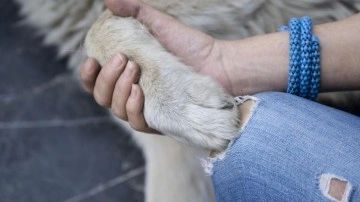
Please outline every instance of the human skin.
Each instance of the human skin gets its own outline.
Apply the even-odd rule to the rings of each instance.
[[[150,31],[168,51],[180,58],[183,62],[195,68],[199,73],[208,75],[215,79],[233,96],[268,91],[285,91],[287,86],[289,45],[288,33],[282,32],[263,35],[235,41],[227,41],[217,40],[206,34],[185,25],[168,15],[154,9],[138,0],[105,0],[105,3],[114,14],[124,17],[132,16],[148,27]],[[81,70],[81,77],[86,90],[94,94],[95,99],[101,106],[110,107],[114,114],[120,118],[128,121],[135,130],[146,132],[154,132],[147,125],[142,113],[144,97],[140,87],[137,83],[140,72],[140,68],[132,61],[128,61],[125,55],[118,54],[106,65],[102,69],[94,59],[90,58],[85,62]],[[313,28],[313,34],[319,36],[321,47],[321,78],[320,88],[322,92],[360,89],[360,51],[359,47],[360,43],[360,13],[337,22],[318,25]]]

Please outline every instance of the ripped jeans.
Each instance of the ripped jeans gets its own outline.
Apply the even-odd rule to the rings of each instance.
[[[233,202],[244,201],[248,202],[261,201],[360,201],[360,118],[295,96],[283,93],[262,93],[255,95],[255,102],[249,119],[243,125],[238,137],[232,141],[224,154],[209,160],[211,165],[211,173],[218,202]]]

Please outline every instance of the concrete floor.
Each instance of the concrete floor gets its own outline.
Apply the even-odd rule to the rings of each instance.
[[[19,25],[18,9],[11,0],[0,0],[0,7],[0,174],[0,202],[54,202],[60,201],[84,202],[143,201],[144,161],[140,151],[135,145],[130,136],[110,120],[107,112],[96,104],[91,96],[83,92],[66,67],[66,60],[57,60],[54,48],[41,47],[41,37],[36,37],[33,29]]]

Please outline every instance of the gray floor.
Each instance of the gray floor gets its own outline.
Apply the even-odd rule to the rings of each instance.
[[[129,135],[111,121],[105,110],[98,106],[93,100],[91,96],[84,93],[79,87],[78,83],[74,81],[65,66],[66,60],[56,60],[54,48],[41,47],[41,38],[34,37],[34,30],[18,25],[17,8],[11,0],[0,0],[0,7],[0,174],[0,202],[41,202],[82,201],[86,202],[139,201],[143,201],[144,162],[140,152],[134,144]]]

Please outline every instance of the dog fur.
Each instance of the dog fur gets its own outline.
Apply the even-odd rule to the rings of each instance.
[[[148,32],[146,28],[133,19],[116,17],[106,11],[102,0],[65,0],[61,1],[45,0],[17,0],[22,7],[21,11],[27,22],[38,28],[39,32],[45,36],[45,44],[58,45],[60,57],[69,56],[69,67],[75,70],[79,67],[85,56],[81,45],[88,30],[95,21],[94,27],[90,30],[85,44],[89,55],[96,57],[102,65],[114,54],[118,52],[123,52],[129,55],[131,59],[139,63],[142,69],[140,84],[143,89],[146,98],[144,114],[149,125],[180,141],[197,145],[201,147],[215,149],[223,149],[231,138],[236,135],[237,125],[237,115],[231,99],[217,83],[206,77],[198,75],[176,58],[164,50],[161,46]],[[344,18],[360,10],[360,1],[310,0],[287,1],[282,0],[148,0],[146,2],[158,9],[168,13],[187,24],[203,31],[217,38],[228,39],[239,39],[245,37],[274,31],[292,16],[310,15],[316,24]],[[204,155],[201,150],[192,149],[165,136],[152,136],[133,131],[134,137],[142,149],[147,162],[146,191],[146,201],[214,201],[212,186],[210,180],[202,171],[198,158]],[[130,127],[124,122],[117,119],[119,123],[131,131]],[[106,34],[111,30],[113,34]],[[217,118],[212,118],[215,113]]]
[[[191,68],[183,64],[175,57],[166,51],[148,31],[145,27],[137,21],[131,18],[122,18],[114,15],[109,11],[105,11],[94,24],[88,33],[85,42],[85,46],[89,57],[96,58],[101,65],[105,65],[112,56],[120,52],[126,54],[130,60],[136,61],[139,65],[141,69],[141,74],[139,83],[145,95],[144,116],[149,126],[179,141],[208,149],[219,150],[224,150],[226,146],[239,130],[239,125],[237,109],[233,100],[220,85],[210,78],[191,71]]]

